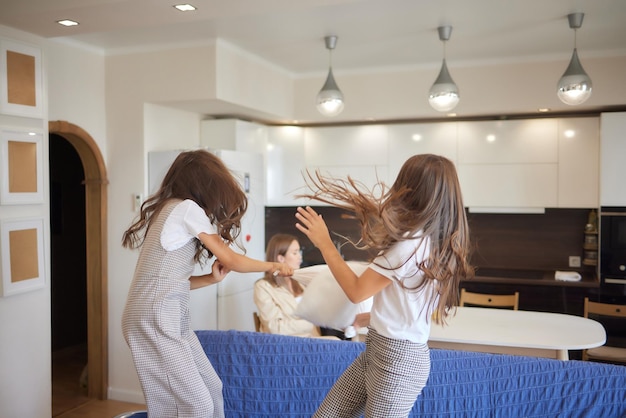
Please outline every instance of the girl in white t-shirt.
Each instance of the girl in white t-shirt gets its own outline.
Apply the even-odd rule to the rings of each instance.
[[[460,280],[474,274],[469,262],[469,230],[456,171],[452,162],[441,156],[425,154],[412,156],[403,165],[392,187],[388,190],[380,183],[381,197],[365,191],[352,179],[342,180],[327,178],[317,173],[308,177],[311,194],[304,196],[354,212],[362,227],[360,245],[378,254],[364,273],[359,277],[349,268],[333,243],[324,220],[310,207],[296,209],[297,226],[319,250],[340,286],[354,304],[373,296],[373,304],[370,315],[370,327],[366,340],[366,349],[346,370],[336,382],[317,411],[314,417],[357,417],[363,414],[367,417],[407,417],[430,374],[430,354],[427,344],[431,323],[445,321],[451,307],[458,305],[458,289]]]
[[[122,319],[123,334],[130,348],[145,398],[149,417],[224,417],[222,384],[206,356],[195,334],[190,328],[189,307],[189,290],[220,282],[229,271],[246,272],[269,272],[286,276],[293,275],[293,269],[284,263],[259,261],[233,251],[229,246],[240,233],[242,217],[247,209],[247,200],[237,181],[219,158],[205,150],[182,152],[172,164],[157,192],[142,205],[139,218],[123,235],[123,247],[141,249]],[[192,276],[194,264],[215,257],[210,275]]]

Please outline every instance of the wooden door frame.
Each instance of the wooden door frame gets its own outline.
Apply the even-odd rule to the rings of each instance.
[[[49,121],[48,126],[49,134],[56,134],[63,137],[75,148],[82,162],[85,175],[86,253],[87,307],[88,385],[88,394],[89,398],[107,399],[108,381],[108,304],[107,281],[108,262],[107,253],[107,191],[108,181],[105,164],[97,144],[89,134],[81,128],[66,121]]]

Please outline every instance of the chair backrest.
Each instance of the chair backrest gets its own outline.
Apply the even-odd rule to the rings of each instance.
[[[257,332],[261,332],[261,323],[260,318],[257,312],[253,312],[253,319],[256,333]]]
[[[589,298],[585,297],[584,302],[584,317],[588,317],[589,314],[626,318],[626,305],[622,305],[594,302],[590,301]]]
[[[590,349],[582,350],[582,360],[587,360],[600,361],[619,364],[626,364],[626,348],[606,344],[600,347]],[[590,301],[588,297],[584,297],[584,317],[587,318],[591,315],[609,317],[626,318],[626,305],[623,305],[595,302]]]
[[[459,306],[465,306],[465,304],[488,307],[510,307],[514,310],[518,310],[519,296],[519,292],[515,292],[514,294],[506,295],[485,294],[479,293],[469,292],[464,289],[461,289],[460,301]]]

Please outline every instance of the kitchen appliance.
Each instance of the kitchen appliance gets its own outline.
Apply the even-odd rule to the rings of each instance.
[[[601,284],[601,290],[602,298],[613,303],[626,303],[626,207],[601,207],[600,216],[600,262],[599,269]]]

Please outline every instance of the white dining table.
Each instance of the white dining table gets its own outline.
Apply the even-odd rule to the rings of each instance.
[[[606,331],[599,322],[579,316],[555,313],[504,309],[469,307],[458,307],[447,320],[447,325],[432,324],[428,345],[432,348],[438,348],[553,358],[563,360],[569,360],[569,350],[580,350],[602,346],[606,341]]]

